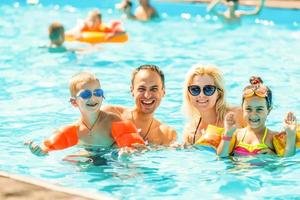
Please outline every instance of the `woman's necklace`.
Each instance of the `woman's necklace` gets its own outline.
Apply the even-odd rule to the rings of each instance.
[[[146,133],[143,138],[145,141],[151,129],[152,124],[154,120],[152,116],[152,118]],[[133,112],[131,110],[131,117],[134,124],[136,124],[133,116]]]
[[[94,127],[99,119],[101,114],[101,113],[100,111],[95,121],[92,125],[90,129],[85,122],[81,119],[81,121],[89,131],[88,134],[90,136],[92,136],[92,131]]]

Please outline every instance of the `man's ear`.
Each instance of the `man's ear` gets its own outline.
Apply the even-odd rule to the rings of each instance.
[[[77,107],[78,105],[76,101],[76,98],[74,97],[70,97],[70,100],[69,100],[72,105],[72,106]]]
[[[165,90],[165,88],[162,89],[163,94],[162,97],[164,97],[166,93]]]

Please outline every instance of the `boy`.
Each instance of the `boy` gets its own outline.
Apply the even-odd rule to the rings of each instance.
[[[64,127],[55,132],[50,138],[45,140],[42,145],[36,145],[31,141],[26,143],[33,154],[40,156],[46,155],[49,151],[63,149],[79,144],[92,147],[110,148],[114,145],[115,141],[112,137],[112,132],[116,135],[137,133],[136,128],[127,122],[119,122],[120,118],[114,114],[106,112],[100,110],[104,96],[104,92],[101,88],[99,79],[96,78],[95,75],[88,72],[81,72],[72,77],[69,83],[69,87],[71,95],[70,101],[73,106],[79,109],[81,116],[79,120],[70,125]],[[137,140],[133,139],[133,143],[140,143],[139,136],[137,134]],[[114,137],[117,141],[118,145],[118,138]],[[127,141],[130,140],[127,136]],[[121,128],[117,128],[121,126]]]

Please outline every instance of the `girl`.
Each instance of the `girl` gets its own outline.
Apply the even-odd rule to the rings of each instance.
[[[273,135],[279,134],[268,129],[265,124],[266,119],[272,107],[272,93],[270,89],[263,85],[263,81],[258,77],[250,77],[250,85],[244,88],[242,105],[243,109],[243,116],[247,125],[245,128],[235,131],[235,118],[234,113],[228,113],[225,117],[225,132],[219,145],[217,150],[217,154],[222,157],[225,157],[232,153],[235,155],[245,155],[268,154],[272,154],[276,153],[273,144]],[[296,128],[297,125],[296,118],[292,112],[288,112],[284,121],[284,129],[287,134],[287,139],[284,156],[290,156],[295,154]],[[236,139],[234,147],[232,151],[229,150],[229,144],[232,138]]]

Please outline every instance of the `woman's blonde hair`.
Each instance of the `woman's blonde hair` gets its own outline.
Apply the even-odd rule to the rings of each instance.
[[[192,104],[190,96],[188,89],[188,86],[191,85],[192,81],[195,76],[199,76],[208,75],[214,80],[214,83],[218,89],[219,96],[216,102],[217,123],[219,122],[223,122],[224,118],[225,115],[228,109],[228,106],[225,100],[224,85],[224,83],[222,75],[219,69],[214,66],[210,65],[205,65],[195,64],[190,70],[187,74],[185,83],[184,88],[184,92],[183,107],[189,119],[193,121],[197,119],[198,121],[199,117],[201,117],[200,113],[194,105]]]

